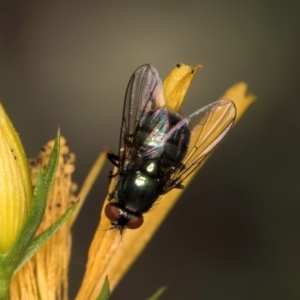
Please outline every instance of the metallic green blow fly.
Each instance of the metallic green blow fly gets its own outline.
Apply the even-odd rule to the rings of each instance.
[[[169,110],[166,105],[163,86],[157,70],[151,64],[146,64],[136,70],[129,81],[125,97],[118,155],[111,153],[107,154],[108,159],[118,168],[118,172],[112,175],[116,181],[115,187],[109,198],[110,202],[105,209],[106,216],[111,221],[112,229],[119,229],[121,233],[126,228],[135,229],[143,225],[143,214],[149,211],[158,198],[174,188],[183,189],[183,182],[203,161],[225,136],[233,125],[236,114],[236,108],[232,101],[222,100],[212,103],[198,110],[186,118],[177,112]]]

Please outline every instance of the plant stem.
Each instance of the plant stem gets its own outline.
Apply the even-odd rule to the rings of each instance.
[[[8,300],[9,298],[9,292],[10,282],[10,278],[0,278],[0,300]]]

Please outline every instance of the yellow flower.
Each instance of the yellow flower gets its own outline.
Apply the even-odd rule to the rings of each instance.
[[[11,247],[17,238],[26,219],[30,208],[32,197],[32,187],[30,182],[29,171],[27,163],[27,159],[19,137],[12,124],[3,107],[0,102],[0,229],[0,254],[6,253]]]

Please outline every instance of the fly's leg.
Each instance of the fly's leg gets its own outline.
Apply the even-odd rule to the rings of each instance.
[[[107,157],[110,162],[115,166],[119,168],[119,157],[116,155],[112,153],[107,153]]]
[[[114,191],[108,194],[108,201],[111,201],[114,197]]]
[[[172,181],[171,182],[167,184],[167,185],[162,188],[161,193],[161,194],[165,194],[169,192],[171,190],[175,188],[178,189],[184,189],[184,185],[180,182]]]
[[[113,175],[113,171],[110,171],[108,176],[109,180],[109,185],[111,182],[112,178],[117,177],[115,176],[119,175],[119,172],[118,172],[114,174]]]
[[[180,183],[176,183],[174,187],[174,188],[179,189],[184,189],[184,185],[183,185]]]

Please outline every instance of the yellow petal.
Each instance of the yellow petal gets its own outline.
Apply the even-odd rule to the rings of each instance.
[[[92,242],[90,246],[88,256],[88,260],[84,277],[82,283],[81,287],[77,295],[76,300],[89,300],[96,299],[100,293],[103,284],[102,279],[106,269],[109,263],[115,252],[120,246],[122,238],[118,230],[110,230],[111,224],[109,219],[105,217],[104,208],[108,203],[108,199],[106,199],[101,213],[100,222],[98,227],[96,231]],[[109,187],[109,193],[114,189],[115,185],[115,180],[112,179],[111,183]],[[108,279],[110,280],[110,276]]]
[[[256,96],[253,94],[247,92],[248,88],[248,86],[245,82],[241,82],[235,84],[227,90],[221,98],[231,100],[235,103],[237,112],[236,116],[235,125],[237,122],[246,111],[256,100]]]
[[[190,85],[199,68],[202,68],[202,65],[198,65],[194,67],[189,66],[181,63],[174,68],[170,74],[165,80],[163,84],[166,98],[167,105],[168,109],[175,111],[179,111],[187,92]]]

